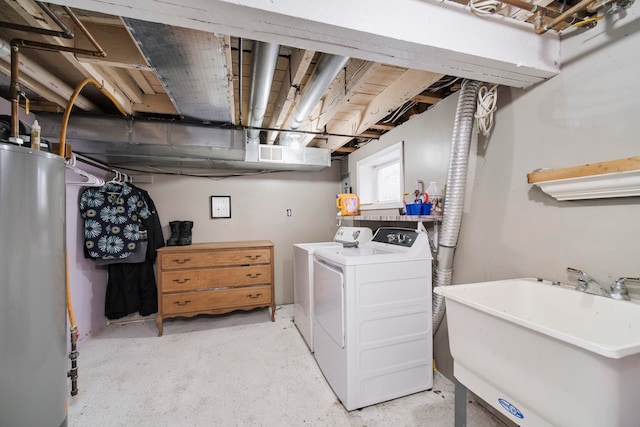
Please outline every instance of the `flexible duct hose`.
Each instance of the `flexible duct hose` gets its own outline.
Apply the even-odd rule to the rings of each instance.
[[[446,286],[451,284],[453,272],[453,260],[461,223],[464,202],[470,145],[473,127],[477,96],[481,85],[480,81],[464,80],[461,88],[455,117],[446,190],[446,197],[437,254],[433,280],[434,286]],[[444,317],[444,297],[433,293],[433,301],[432,322],[434,335]]]

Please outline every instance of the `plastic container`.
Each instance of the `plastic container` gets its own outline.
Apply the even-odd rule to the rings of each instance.
[[[31,133],[30,144],[31,142],[31,148],[35,150],[40,150],[40,142],[41,128],[37,120],[35,120],[32,126]]]
[[[411,204],[406,204],[406,214],[409,215],[422,215],[422,208],[423,204],[415,203]]]
[[[428,196],[428,200],[432,205],[432,209],[434,213],[441,213],[443,210],[443,199],[442,194],[439,189],[435,181],[431,181],[426,191]]]
[[[359,214],[359,199],[357,195],[349,193],[344,194],[336,194],[336,205],[340,210],[340,214],[343,216],[353,216]]]
[[[432,206],[430,203],[414,203],[412,204],[406,204],[405,208],[407,215],[430,215]]]

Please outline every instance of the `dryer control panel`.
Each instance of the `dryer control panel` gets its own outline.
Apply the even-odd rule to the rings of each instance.
[[[414,230],[401,228],[379,228],[371,241],[382,243],[390,244],[405,247],[412,247],[417,238],[418,232]]]

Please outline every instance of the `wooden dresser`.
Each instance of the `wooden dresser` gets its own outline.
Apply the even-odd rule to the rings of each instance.
[[[220,314],[238,310],[248,310],[260,307],[271,307],[271,320],[275,322],[274,276],[274,246],[271,241],[247,241],[208,243],[199,243],[186,246],[174,246],[159,248],[157,266],[158,278],[158,313],[157,317],[158,337],[163,334],[163,319],[182,316],[189,317],[201,314]]]

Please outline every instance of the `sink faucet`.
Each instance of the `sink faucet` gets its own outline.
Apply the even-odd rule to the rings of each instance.
[[[635,278],[621,277],[616,279],[614,283],[611,287],[610,297],[615,299],[624,300],[630,300],[625,282],[628,281],[640,282],[640,278]]]
[[[567,272],[578,275],[577,280],[578,284],[575,289],[579,291],[597,295],[603,295],[618,300],[630,300],[625,282],[627,281],[631,281],[640,283],[640,278],[621,277],[615,280],[614,284],[610,285],[610,291],[608,291],[602,287],[599,283],[588,274],[583,271],[569,267],[568,266]],[[596,291],[590,291],[590,285],[596,288]]]
[[[575,289],[578,291],[592,294],[597,295],[612,297],[611,293],[602,287],[595,279],[585,272],[574,268],[568,267],[566,272],[576,274],[578,275],[577,280],[578,284]],[[595,291],[591,289],[595,287]]]

